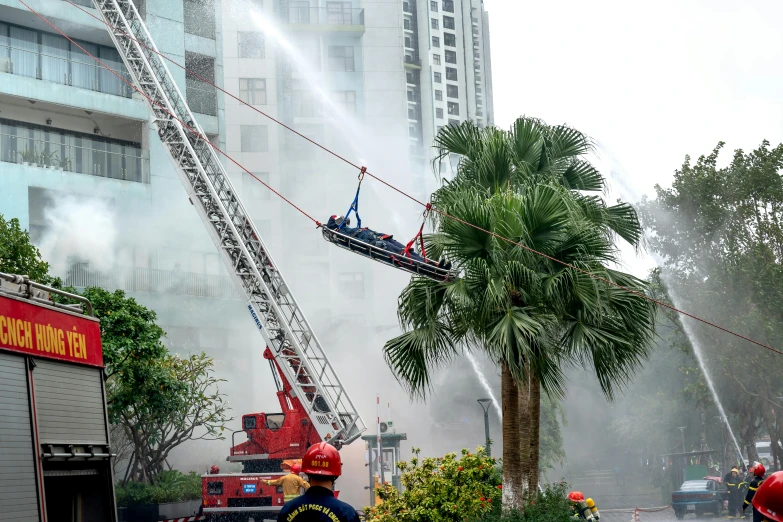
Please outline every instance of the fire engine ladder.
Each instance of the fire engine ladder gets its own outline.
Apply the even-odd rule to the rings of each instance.
[[[320,344],[244,208],[213,148],[205,140],[205,134],[190,110],[162,58],[154,52],[157,48],[131,0],[92,0],[108,25],[111,37],[137,87],[148,97],[159,136],[177,167],[178,173],[192,203],[204,222],[233,279],[247,297],[247,308],[267,345],[271,350],[323,440],[339,445],[349,443],[359,437],[366,428]],[[199,133],[188,132],[183,123]]]

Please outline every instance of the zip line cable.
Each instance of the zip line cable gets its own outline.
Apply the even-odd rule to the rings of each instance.
[[[664,302],[558,259],[442,211],[422,202],[370,172],[364,167],[360,167],[344,157],[246,102],[163,54],[149,47],[123,31],[68,0],[64,0],[69,4],[147,49],[199,79],[288,130],[349,165],[359,170],[404,196],[446,218],[451,219],[513,245],[616,288],[624,291],[741,339],[768,350],[779,355],[783,355],[783,351],[779,350],[690,313]],[[168,109],[152,99],[70,38],[64,33],[23,1],[19,0],[24,6],[52,28],[130,87],[143,96],[150,102],[158,106],[178,121],[190,132],[198,136],[230,161],[249,174],[272,192],[320,227],[321,223],[284,196],[256,176],[205,137],[175,116]]]

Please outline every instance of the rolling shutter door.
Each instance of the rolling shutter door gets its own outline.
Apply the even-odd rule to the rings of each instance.
[[[39,521],[37,490],[31,419],[24,357],[0,353],[0,453],[2,460],[0,467],[0,521]]]
[[[36,409],[38,418],[39,438],[40,444],[54,443],[65,444],[108,444],[104,410],[102,383],[102,369],[79,366],[37,359],[37,366],[33,372]]]

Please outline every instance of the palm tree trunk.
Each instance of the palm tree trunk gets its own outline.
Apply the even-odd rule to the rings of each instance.
[[[536,493],[539,480],[539,458],[541,403],[541,386],[539,378],[531,373],[530,376],[530,402],[529,406],[530,414],[529,423],[530,427],[529,448],[529,485],[532,495]]]
[[[503,457],[502,499],[503,509],[507,512],[521,507],[523,495],[521,456],[519,405],[519,388],[505,362],[501,366],[501,385],[503,447],[502,453]]]
[[[520,478],[524,492],[529,489],[530,481],[530,452],[529,448],[531,442],[530,437],[531,433],[530,418],[530,392],[528,383],[522,383],[518,387],[518,414],[520,426],[519,433],[520,442],[518,447],[519,449],[521,463]]]

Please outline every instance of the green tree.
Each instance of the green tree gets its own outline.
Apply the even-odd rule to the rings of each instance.
[[[165,468],[166,459],[173,449],[188,440],[207,439],[223,439],[224,424],[229,421],[228,407],[218,387],[222,380],[214,377],[214,360],[202,353],[183,358],[170,354],[162,342],[165,333],[156,323],[156,314],[119,290],[112,292],[95,287],[85,289],[84,294],[92,303],[96,314],[101,320],[101,334],[108,377],[107,390],[109,413],[112,423],[121,426],[125,441],[131,449],[124,479],[148,483],[153,483]]]
[[[652,231],[650,245],[663,259],[662,274],[672,297],[677,297],[682,305],[698,311],[700,315],[776,348],[783,346],[783,313],[780,304],[783,299],[783,225],[780,218],[783,205],[783,144],[773,147],[765,140],[749,154],[737,149],[727,167],[718,167],[718,158],[724,144],[720,143],[707,155],[701,156],[694,163],[689,156],[675,175],[671,188],[656,187],[656,199],[642,202],[641,213],[645,226]],[[733,414],[734,428],[752,460],[756,458],[754,444],[760,432],[766,432],[771,436],[778,461],[783,458],[783,401],[783,368],[779,363],[779,356],[745,341],[700,324],[693,324],[691,328],[702,345],[723,405]]]
[[[443,159],[458,158],[457,174],[432,195],[433,207],[458,219],[440,218],[436,212],[431,215],[435,232],[427,237],[428,253],[451,260],[462,276],[446,283],[415,277],[400,295],[398,314],[404,333],[386,343],[384,350],[388,364],[412,394],[425,395],[430,385],[430,374],[467,350],[482,350],[501,367],[503,418],[503,505],[518,508],[528,482],[538,483],[540,407],[541,391],[561,397],[565,386],[562,368],[576,364],[594,370],[606,396],[611,398],[618,384],[626,384],[648,353],[654,329],[655,309],[647,300],[587,276],[582,270],[642,293],[646,282],[607,266],[617,261],[616,239],[620,238],[638,247],[642,234],[634,208],[624,202],[608,206],[600,195],[606,180],[584,157],[592,148],[586,136],[566,126],[551,126],[532,118],[519,118],[508,132],[495,128],[480,129],[470,122],[443,128],[435,140]],[[520,245],[500,240],[497,236],[509,238]],[[572,264],[571,269],[556,261]],[[465,223],[487,230],[489,234]]]
[[[31,243],[28,231],[22,229],[19,220],[15,218],[7,220],[0,213],[0,272],[29,276],[33,280],[42,284],[50,284],[55,280],[49,274],[49,264],[43,260],[40,251]]]
[[[474,454],[464,449],[460,457],[452,452],[439,459],[431,458],[420,459],[418,450],[414,449],[414,456],[410,462],[401,461],[397,465],[402,472],[401,483],[404,489],[402,493],[388,483],[379,493],[382,503],[366,510],[367,520],[374,522],[392,522],[396,521],[413,522],[438,522],[475,520],[487,515],[500,503],[501,487],[499,478],[495,472],[495,460],[486,456],[483,448],[479,448]]]

